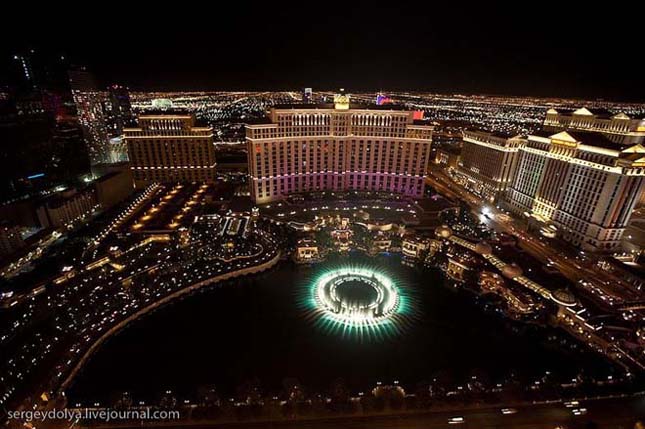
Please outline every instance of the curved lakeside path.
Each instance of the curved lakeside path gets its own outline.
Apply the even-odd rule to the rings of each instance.
[[[141,309],[124,319],[105,332],[97,339],[91,345],[79,360],[61,384],[58,391],[63,392],[67,389],[78,373],[92,356],[106,340],[124,328],[129,324],[151,311],[155,310],[182,296],[192,293],[205,286],[243,276],[263,272],[275,266],[280,260],[281,253],[277,251],[273,258],[258,265],[247,267],[209,278],[176,291]]]

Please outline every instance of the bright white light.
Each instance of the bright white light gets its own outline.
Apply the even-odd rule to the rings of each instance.
[[[352,326],[367,326],[375,324],[395,313],[399,305],[399,295],[393,282],[385,276],[372,270],[361,268],[345,267],[328,272],[319,278],[315,286],[315,296],[318,307],[326,312],[333,320]],[[355,287],[373,288],[373,297],[367,297],[363,300],[358,300],[349,295],[346,288],[357,288]]]

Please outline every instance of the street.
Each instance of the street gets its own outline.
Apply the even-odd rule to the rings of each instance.
[[[292,421],[240,422],[219,423],[181,422],[161,422],[132,425],[93,425],[84,427],[111,428],[160,427],[215,428],[219,429],[248,428],[315,429],[348,428],[397,429],[427,429],[451,427],[469,429],[503,428],[524,429],[553,429],[559,427],[568,429],[591,428],[631,429],[639,418],[645,414],[645,401],[642,396],[623,399],[605,399],[581,402],[580,406],[587,410],[585,415],[575,416],[571,408],[567,408],[563,403],[557,403],[521,406],[515,406],[516,414],[503,415],[499,407],[482,408],[470,411],[443,411],[388,415],[359,416],[317,419],[301,419]],[[448,420],[454,417],[463,417],[463,424],[449,424]]]

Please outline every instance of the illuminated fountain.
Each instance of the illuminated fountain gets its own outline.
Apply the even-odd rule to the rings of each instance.
[[[354,268],[341,268],[330,272],[320,278],[316,285],[316,298],[321,307],[330,312],[332,317],[351,325],[370,324],[395,312],[398,306],[398,294],[392,281],[383,275],[366,269]]]
[[[382,337],[386,334],[393,334],[400,333],[402,327],[407,324],[408,318],[404,316],[407,299],[394,281],[385,274],[377,269],[366,267],[342,266],[324,272],[312,282],[309,291],[311,298],[307,300],[309,309],[315,317],[316,324],[323,326],[327,331],[339,331],[344,334],[353,333],[361,337]]]

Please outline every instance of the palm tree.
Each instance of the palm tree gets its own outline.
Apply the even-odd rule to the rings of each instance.
[[[330,390],[330,400],[331,398],[330,406],[333,411],[345,412],[349,411],[351,407],[349,390],[346,385],[345,381],[341,378],[336,378],[332,383]]]
[[[132,397],[130,393],[128,392],[123,392],[117,396],[115,401],[114,402],[114,408],[117,409],[127,409],[131,407],[133,403]]]
[[[215,386],[213,385],[206,385],[208,386],[203,386],[198,389],[198,405],[205,407],[216,407],[220,406],[220,397]]]
[[[178,401],[177,400],[176,396],[169,390],[167,390],[162,396],[160,402],[160,407],[164,409],[172,409],[176,407]]]

